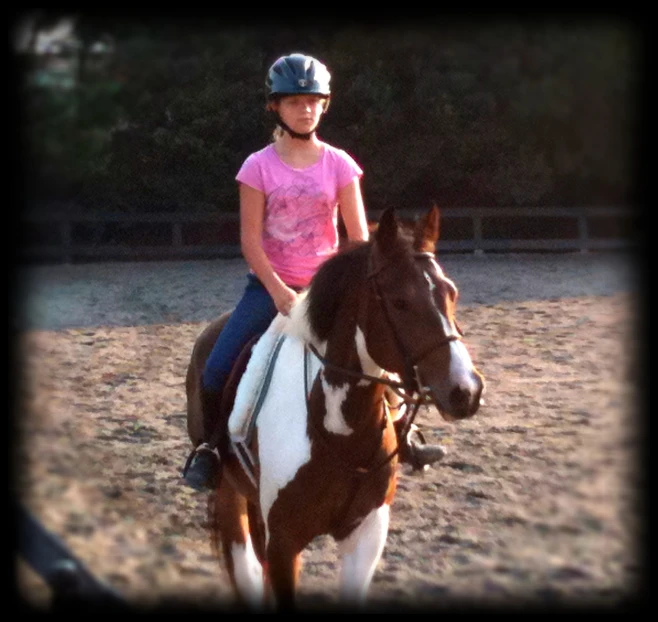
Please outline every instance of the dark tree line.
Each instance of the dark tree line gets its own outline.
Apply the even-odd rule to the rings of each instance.
[[[326,28],[312,31],[296,28],[232,25],[213,20],[153,21],[79,17],[76,32],[81,41],[74,89],[45,88],[29,80],[35,58],[21,57],[21,96],[27,200],[31,206],[43,206],[55,200],[70,201],[91,210],[237,210],[235,175],[245,157],[268,142],[273,126],[264,109],[264,78],[268,66],[281,54],[301,50],[325,60],[333,74],[331,107],[318,132],[321,138],[350,152],[365,169],[363,188],[369,209],[425,207],[433,199],[443,206],[620,204],[633,202],[633,174],[640,79],[640,43],[634,30],[622,21],[575,22],[567,25],[547,21],[479,23],[468,27],[458,22],[437,26]],[[88,49],[102,35],[111,35],[114,49],[100,62]]]

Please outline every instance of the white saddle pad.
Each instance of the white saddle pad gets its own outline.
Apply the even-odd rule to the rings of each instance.
[[[282,328],[286,318],[278,314],[267,330],[256,343],[253,348],[251,356],[237,389],[233,409],[229,418],[228,427],[230,438],[235,443],[248,443],[253,426],[252,422],[257,413],[263,395],[267,390],[269,383],[268,378],[271,373],[270,369],[273,363],[281,341],[286,338]]]

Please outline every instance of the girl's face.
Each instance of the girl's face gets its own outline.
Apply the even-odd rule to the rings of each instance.
[[[272,102],[273,109],[278,112],[283,121],[294,131],[300,133],[306,133],[314,131],[325,108],[326,97],[318,95],[303,94],[301,95],[291,95],[282,97],[279,101]]]

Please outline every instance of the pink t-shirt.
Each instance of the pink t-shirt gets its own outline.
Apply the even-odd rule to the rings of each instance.
[[[357,177],[361,178],[363,171],[350,155],[343,151],[322,142],[322,152],[317,162],[303,169],[295,169],[283,162],[271,144],[247,158],[236,176],[237,180],[264,193],[266,198],[263,232],[263,248],[274,269],[283,281],[290,286],[306,287],[322,262],[334,254],[338,245],[337,218],[337,192]]]

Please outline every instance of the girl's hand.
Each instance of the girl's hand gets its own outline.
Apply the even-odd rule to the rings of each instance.
[[[290,311],[296,302],[298,294],[292,289],[284,285],[281,289],[279,289],[273,297],[273,300],[278,311],[285,316],[289,315]]]

